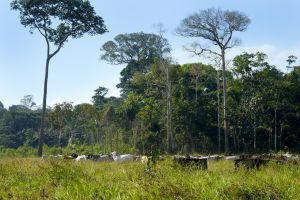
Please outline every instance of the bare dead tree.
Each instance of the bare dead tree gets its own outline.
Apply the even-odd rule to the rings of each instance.
[[[220,115],[220,65],[221,67],[220,59],[216,59],[214,60],[215,62],[215,66],[217,67],[216,71],[217,69],[217,75],[216,79],[217,85],[217,112],[218,128],[218,151],[220,154],[221,150],[221,132]]]
[[[228,136],[227,132],[226,103],[226,90],[227,86],[226,79],[226,71],[225,54],[226,50],[232,48],[240,43],[239,39],[233,37],[233,32],[242,32],[246,30],[251,20],[244,14],[238,11],[233,11],[210,8],[211,9],[202,10],[182,20],[181,25],[177,28],[176,32],[180,35],[184,37],[190,37],[201,38],[210,42],[219,48],[219,51],[214,51],[213,49],[204,47],[199,44],[194,44],[194,50],[198,49],[194,53],[197,55],[208,54],[218,56],[221,58],[222,62],[223,91],[223,119],[224,127],[225,147],[225,151],[228,152]]]
[[[191,70],[192,76],[196,79],[194,80],[195,84],[195,101],[198,102],[198,83],[200,76],[201,72],[202,64],[192,64],[191,66]]]
[[[160,54],[159,58],[159,63],[162,70],[165,74],[165,84],[164,89],[165,87],[166,105],[166,121],[167,141],[167,148],[170,153],[172,153],[175,147],[174,140],[174,138],[172,130],[172,85],[170,75],[170,71],[172,60],[172,59],[168,57],[165,52],[161,51]],[[158,34],[161,40],[163,41],[164,39],[164,35],[166,31],[166,29],[164,29],[162,24],[155,24],[155,26],[158,30]],[[164,48],[159,48],[162,49]]]

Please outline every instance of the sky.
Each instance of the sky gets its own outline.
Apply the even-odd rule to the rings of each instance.
[[[294,0],[161,0],[90,0],[97,14],[102,17],[109,32],[103,35],[93,36],[86,35],[78,39],[71,39],[65,44],[63,49],[51,60],[49,72],[47,105],[51,106],[64,101],[78,103],[90,103],[95,89],[101,86],[109,89],[108,96],[119,96],[119,91],[116,87],[120,78],[120,71],[126,66],[122,65],[111,65],[100,59],[100,48],[106,42],[112,39],[119,34],[138,32],[157,33],[157,28],[153,25],[161,23],[166,30],[165,36],[169,41],[172,48],[171,55],[175,62],[181,64],[195,62],[210,62],[199,57],[195,57],[184,51],[183,46],[196,41],[206,45],[210,43],[196,38],[184,38],[175,34],[175,29],[179,26],[182,19],[200,10],[213,7],[222,9],[237,10],[245,14],[252,20],[247,31],[234,35],[242,40],[242,44],[228,52],[226,56],[229,60],[245,51],[251,53],[259,51],[268,54],[268,62],[286,73],[286,60],[289,55],[294,55],[300,59],[300,0]],[[10,0],[0,0],[0,100],[6,108],[12,105],[20,104],[20,100],[26,95],[33,95],[35,103],[42,105],[43,88],[46,52],[46,44],[41,35],[37,32],[30,34],[29,29],[24,27],[20,24],[19,13],[10,9]]]

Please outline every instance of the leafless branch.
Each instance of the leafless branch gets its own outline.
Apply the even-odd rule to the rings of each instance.
[[[213,54],[213,56],[221,57],[221,54],[214,51],[208,48],[203,47],[199,44],[198,43],[194,43],[188,46],[184,46],[184,49],[188,52],[193,54],[194,55],[198,56],[202,56],[206,58],[210,58]]]

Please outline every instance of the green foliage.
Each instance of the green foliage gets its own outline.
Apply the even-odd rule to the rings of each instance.
[[[85,103],[74,106],[72,103],[64,102],[56,105],[48,111],[46,134],[47,138],[45,144],[51,148],[57,148],[57,152],[66,152],[65,146],[69,151],[104,153],[115,151],[127,153],[131,152],[143,154],[153,151],[170,152],[167,147],[167,136],[168,132],[167,121],[167,105],[171,105],[171,128],[174,138],[174,152],[185,154],[196,153],[212,153],[218,150],[218,104],[217,71],[213,66],[200,63],[194,63],[182,65],[171,65],[168,60],[158,59],[151,65],[149,73],[135,72],[130,81],[132,91],[128,92],[126,97],[105,97],[107,90],[101,86],[95,90],[95,101],[93,105]],[[264,53],[259,52],[254,54],[244,53],[236,57],[233,62],[234,66],[231,71],[226,72],[228,83],[228,102],[229,150],[234,153],[243,152],[267,152],[271,150],[282,150],[288,147],[290,151],[300,151],[299,122],[300,111],[299,102],[300,94],[299,85],[300,69],[296,68],[288,74],[282,73],[266,61],[267,57]],[[8,110],[0,108],[0,145],[7,148],[30,147],[36,147],[41,111],[32,109],[22,105],[13,105]]]
[[[108,90],[107,88],[99,86],[100,87],[93,91],[95,92],[94,96],[92,96],[92,101],[94,106],[99,110],[100,110],[104,107],[103,106],[106,102],[105,95],[107,94]]]
[[[114,41],[109,41],[104,44],[101,49],[103,53],[100,58],[114,64],[124,64],[124,63],[128,64],[133,61],[139,62],[145,60],[143,61],[148,61],[153,62],[153,59],[162,57],[163,54],[170,52],[170,48],[167,40],[155,34],[150,34],[139,32],[140,33],[121,34],[117,35],[114,39]]]
[[[25,133],[27,129],[31,129],[33,131],[37,131],[39,126],[40,120],[40,112],[35,110],[31,110],[28,108],[22,105],[15,105],[10,107],[9,106],[9,110],[4,110],[0,116],[0,145],[11,148],[15,148],[24,144],[24,141],[28,141],[31,139],[26,137]]]
[[[297,57],[293,55],[288,56],[288,59],[285,61],[287,61],[289,66],[291,66],[291,64],[295,63],[297,59]]]
[[[48,74],[50,61],[61,49],[70,37],[75,38],[80,38],[86,33],[93,35],[105,33],[107,30],[101,17],[96,15],[94,8],[90,5],[89,1],[75,0],[71,1],[67,0],[60,1],[56,0],[51,1],[37,0],[13,0],[11,3],[11,9],[20,11],[20,20],[22,25],[29,27],[32,34],[35,29],[44,37],[47,47],[47,51],[44,87],[43,104],[41,124],[39,137],[38,152],[38,156],[42,155],[44,140],[46,121],[46,111]],[[54,45],[56,49],[52,53],[51,50]]]
[[[251,54],[245,53],[236,57],[234,61],[235,68],[232,70],[236,77],[230,84],[229,95],[230,99],[229,103],[230,107],[229,111],[231,116],[230,120],[235,133],[235,137],[243,138],[244,142],[243,146],[251,149],[255,151],[259,150],[260,151],[272,148],[276,149],[286,146],[294,146],[293,142],[287,142],[284,132],[288,130],[285,124],[288,108],[291,104],[287,101],[293,93],[287,93],[287,83],[286,79],[289,75],[285,76],[273,66],[270,66],[266,61],[267,56],[263,53],[259,52],[255,54]],[[285,141],[283,145],[282,141]],[[297,113],[297,111],[292,112]]]
[[[121,89],[122,94],[126,96],[129,92],[136,91],[131,81],[136,73],[145,74],[149,72],[152,64],[155,63],[155,59],[161,59],[165,54],[169,53],[171,49],[167,40],[159,35],[154,34],[150,34],[139,32],[140,33],[121,34],[117,35],[114,39],[114,41],[109,41],[102,45],[101,51],[103,52],[101,59],[113,64],[128,64],[121,72],[121,82],[116,86]]]
[[[38,143],[38,132],[34,130],[29,128],[30,129],[25,129],[24,132],[24,137],[26,138],[24,142],[24,146],[36,147]]]
[[[150,66],[152,61],[148,60],[144,60],[140,61],[132,61],[129,63],[127,65],[121,72],[120,75],[121,75],[120,82],[121,83],[117,84],[117,88],[120,88],[123,94],[123,96],[126,95],[128,95],[128,93],[133,91],[137,91],[137,89],[132,82],[133,77],[139,74],[144,74],[148,72],[149,70],[149,66]]]
[[[70,36],[74,38],[78,38],[83,36],[83,34],[87,33],[91,35],[102,34],[107,31],[104,25],[104,21],[101,17],[97,16],[93,8],[88,1],[76,0],[72,1],[66,0],[62,1],[54,0],[50,1],[38,0],[15,0],[11,2],[11,8],[14,10],[19,10],[20,14],[21,24],[25,26],[25,27],[29,27],[31,32],[36,28],[43,36],[48,38],[50,42],[52,42],[56,45],[61,45]]]
[[[25,95],[21,100],[22,105],[23,105],[28,108],[34,108],[32,107],[36,105],[36,104],[33,100],[33,95]]]

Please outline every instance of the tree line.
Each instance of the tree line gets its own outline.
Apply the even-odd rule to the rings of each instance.
[[[96,89],[91,103],[86,103],[75,105],[70,102],[64,102],[57,104],[52,108],[48,107],[47,124],[45,131],[45,145],[63,147],[73,145],[92,145],[99,144],[105,151],[130,149],[142,153],[155,150],[172,153],[178,152],[185,153],[199,152],[208,153],[225,151],[222,122],[218,116],[222,118],[221,105],[218,95],[222,95],[220,70],[216,67],[208,64],[197,63],[180,65],[176,64],[162,64],[160,60],[154,60],[147,72],[137,72],[122,86],[123,92],[121,97],[106,97],[108,89],[101,87]],[[299,103],[300,89],[300,68],[298,67],[288,73],[283,73],[266,61],[267,55],[259,52],[255,54],[246,53],[236,56],[233,60],[233,68],[226,73],[228,84],[228,136],[229,152],[262,152],[283,150],[288,147],[291,151],[299,151],[300,138],[299,130],[300,107]],[[37,147],[42,110],[36,107],[32,97],[28,95],[21,100],[22,105],[14,105],[6,109],[2,105],[0,109],[0,145],[5,147],[16,148],[23,145]],[[173,136],[170,144],[167,127],[170,126],[170,120],[172,124],[169,128]],[[171,101],[172,110],[169,122],[168,119],[169,101]],[[168,66],[169,76],[165,73]],[[171,91],[167,90],[170,83]]]

